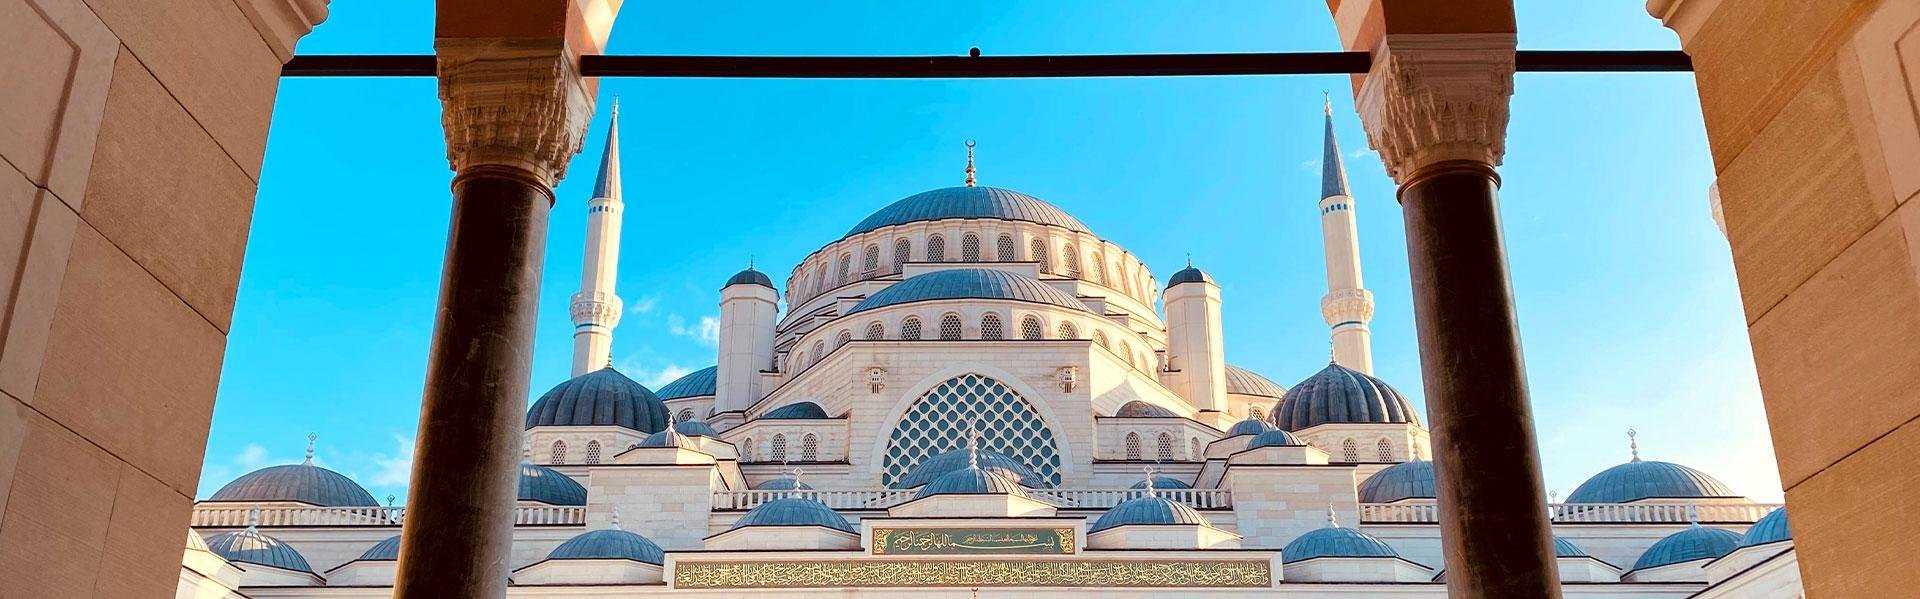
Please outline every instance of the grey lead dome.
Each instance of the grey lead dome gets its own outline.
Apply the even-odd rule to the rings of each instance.
[[[661,400],[651,391],[611,367],[607,367],[573,378],[554,387],[538,399],[529,410],[525,427],[529,429],[539,426],[618,426],[641,432],[651,433],[663,429],[668,421],[668,412]]]
[[[1091,308],[1074,296],[1035,278],[996,269],[958,268],[920,274],[889,286],[875,293],[847,310],[847,315],[884,307],[927,301],[954,299],[998,299],[1050,305],[1096,314]]]
[[[326,507],[379,506],[378,501],[362,487],[344,475],[309,463],[301,463],[263,468],[239,477],[216,491],[207,501],[254,502],[291,501]]]
[[[1272,415],[1273,424],[1284,430],[1295,431],[1326,423],[1395,424],[1420,424],[1412,405],[1396,389],[1376,377],[1335,364],[1330,365],[1298,384],[1286,393]]]
[[[1083,223],[1055,206],[1026,194],[1001,188],[978,186],[962,186],[936,189],[906,197],[880,209],[859,223],[847,233],[848,237],[890,226],[916,222],[961,218],[992,219],[1022,221],[1055,226],[1078,232],[1091,232]]]

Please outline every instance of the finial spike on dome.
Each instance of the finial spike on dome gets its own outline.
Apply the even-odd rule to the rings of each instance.
[[[310,432],[308,436],[308,444],[305,453],[305,459],[303,463],[306,465],[312,465],[315,452],[315,446],[317,439],[317,433]]]
[[[799,497],[799,492],[802,489],[800,480],[804,470],[800,468],[791,468],[788,473],[792,483],[789,495],[791,497]]]
[[[1628,429],[1627,434],[1629,440],[1631,456],[1630,462],[1638,463],[1642,461],[1638,453],[1637,440],[1637,431],[1633,429]]]
[[[611,528],[615,530],[623,530],[620,521],[619,511],[617,506],[611,507],[610,522]]]
[[[257,531],[257,527],[260,521],[261,507],[257,504],[250,506],[246,522],[248,531]]]
[[[1689,522],[1692,527],[1700,527],[1699,516],[1697,508],[1694,504],[1690,503],[1686,505],[1686,514]]]
[[[1327,516],[1328,528],[1341,528],[1337,520],[1337,513],[1332,503],[1328,504]]]
[[[385,499],[386,499],[386,507],[392,507],[394,503],[397,498],[395,494],[388,494]]]
[[[979,470],[978,450],[980,434],[974,423],[970,421],[967,428],[966,435],[968,450],[968,469]]]
[[[1155,479],[1156,471],[1154,465],[1149,465],[1142,468],[1145,474],[1145,495],[1148,497],[1156,497]]]
[[[970,187],[976,186],[976,172],[974,162],[974,152],[975,142],[970,139],[965,142],[967,150],[967,162],[965,170],[965,186]]]

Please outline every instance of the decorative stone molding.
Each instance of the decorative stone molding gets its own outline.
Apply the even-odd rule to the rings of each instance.
[[[577,325],[590,324],[611,328],[617,326],[623,309],[623,302],[619,297],[611,293],[597,292],[593,293],[577,292],[571,297],[570,314],[572,321]]]
[[[1378,151],[1389,175],[1402,184],[1421,168],[1444,161],[1466,160],[1496,166],[1501,163],[1513,84],[1516,37],[1509,33],[1488,34],[1445,34],[1387,35],[1373,55],[1373,65],[1355,100],[1372,148]]]
[[[327,18],[329,0],[239,0],[235,2],[252,23],[259,34],[283,63],[293,56],[297,42]]]
[[[867,374],[867,381],[870,387],[871,393],[880,393],[885,387],[885,376],[888,372],[884,369],[876,366],[868,369]]]
[[[564,175],[570,158],[579,152],[595,106],[569,53],[559,40],[439,39],[436,43],[442,112],[450,165],[457,173],[481,166],[495,166],[524,171],[552,188]]]
[[[1058,377],[1062,387],[1062,392],[1071,393],[1078,382],[1079,376],[1079,370],[1077,366],[1065,366],[1057,370]]]
[[[1365,289],[1332,290],[1321,299],[1321,308],[1324,319],[1329,326],[1349,322],[1370,322],[1375,310],[1375,303],[1371,292]]]
[[[1713,14],[1720,4],[1720,0],[1647,0],[1646,9],[1651,16],[1661,20],[1663,24],[1677,33],[1683,45],[1689,42],[1699,30],[1709,16]]]

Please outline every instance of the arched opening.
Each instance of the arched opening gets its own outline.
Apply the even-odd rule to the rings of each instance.
[[[600,463],[602,450],[600,445],[596,439],[587,444],[585,455],[585,464],[596,464]]]
[[[1128,432],[1124,440],[1125,459],[1133,461],[1137,461],[1142,459],[1142,452],[1140,435],[1136,432]]]
[[[917,340],[921,339],[922,331],[922,323],[918,317],[910,316],[903,320],[900,335],[900,339],[909,340]]]
[[[885,331],[884,326],[880,321],[870,322],[867,327],[863,338],[866,340],[881,340],[885,338]]]
[[[940,328],[940,339],[945,340],[958,340],[962,338],[962,323],[959,315],[950,313],[942,316]]]
[[[941,262],[945,261],[945,244],[944,237],[938,234],[933,234],[928,239],[926,249],[927,254],[926,261],[931,262]]]
[[[1025,340],[1035,340],[1044,339],[1044,330],[1039,319],[1036,316],[1028,315],[1022,318],[1021,325],[1021,338]]]
[[[1001,234],[997,240],[997,259],[1001,262],[1013,262],[1017,260],[1015,256],[1015,243],[1012,237],[1006,234]]]
[[[807,433],[802,438],[800,452],[800,461],[807,462],[813,462],[818,461],[818,439],[816,435],[812,433]]]
[[[557,440],[550,446],[550,464],[561,465],[566,464],[567,456],[567,444],[562,440]]]
[[[981,331],[980,338],[986,340],[998,340],[1003,338],[1003,327],[1000,319],[997,314],[989,312],[982,316],[980,327]]]
[[[785,462],[787,459],[787,437],[783,434],[776,434],[772,439],[770,457],[772,461],[779,462]]]
[[[1060,482],[1060,459],[1054,435],[1034,407],[1012,388],[993,378],[978,374],[966,374],[945,381],[928,390],[906,410],[892,432],[881,459],[883,482],[890,486],[922,460],[965,446],[967,432],[970,427],[979,433],[981,447],[1019,460],[1050,485]]]
[[[978,236],[973,233],[966,233],[962,239],[962,253],[961,260],[964,262],[980,262],[980,242]]]

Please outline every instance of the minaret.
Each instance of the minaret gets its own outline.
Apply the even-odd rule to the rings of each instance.
[[[578,376],[610,365],[612,330],[618,324],[622,311],[622,302],[615,292],[623,204],[621,200],[618,151],[618,104],[616,99],[612,107],[605,147],[592,198],[588,203],[587,230],[581,287],[571,298],[570,313],[575,326],[572,374]]]
[[[1322,198],[1319,202],[1323,228],[1323,237],[1329,290],[1321,302],[1323,317],[1331,328],[1334,363],[1368,374],[1372,373],[1369,323],[1375,309],[1372,294],[1363,287],[1353,203],[1335,136],[1330,99],[1325,104],[1325,125],[1322,166]]]
[[[1227,412],[1221,290],[1209,276],[1189,262],[1187,267],[1171,276],[1163,297],[1168,344],[1168,371],[1161,375],[1167,386],[1196,409],[1205,412],[1214,412],[1213,417],[1224,417]]]
[[[737,424],[744,419],[744,411],[765,396],[761,372],[772,367],[774,338],[779,296],[769,277],[753,268],[751,261],[747,268],[728,279],[721,290],[719,353],[716,375],[715,414],[707,420],[709,425],[722,426]]]

